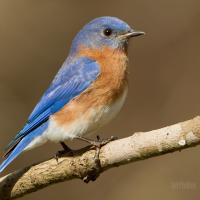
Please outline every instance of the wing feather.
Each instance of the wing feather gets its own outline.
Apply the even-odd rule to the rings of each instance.
[[[69,64],[65,62],[48,89],[46,91],[39,102],[36,106],[33,111],[29,117],[27,122],[24,127],[15,137],[7,147],[6,152],[10,152],[21,140],[25,136],[40,126],[49,119],[51,115],[58,111],[72,99],[80,94],[92,84],[97,78],[100,72],[99,66],[97,62],[91,59],[84,57],[80,57],[82,58],[77,59]],[[4,155],[7,156],[7,154]]]

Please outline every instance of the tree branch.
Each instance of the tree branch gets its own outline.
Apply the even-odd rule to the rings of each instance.
[[[93,174],[97,175],[110,168],[117,166],[163,154],[194,146],[200,143],[200,117],[198,116],[193,119],[153,131],[135,133],[129,137],[113,141],[101,148],[100,155],[101,170],[97,171],[97,166],[94,160],[95,150],[89,150],[81,154],[71,157],[65,157],[59,158],[58,163],[54,158],[19,170],[1,178],[0,181],[0,199],[4,200],[17,198],[29,193],[39,190],[52,184],[77,178],[84,179],[93,173]]]

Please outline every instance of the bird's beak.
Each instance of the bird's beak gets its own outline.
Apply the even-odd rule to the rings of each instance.
[[[146,32],[140,31],[132,30],[122,35],[121,36],[121,37],[126,38],[128,39],[132,37],[136,37],[142,35],[146,34],[144,33]]]

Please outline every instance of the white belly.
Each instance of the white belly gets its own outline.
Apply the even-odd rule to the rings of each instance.
[[[48,139],[49,140],[57,142],[62,141],[69,140],[67,139],[72,139],[77,136],[81,136],[92,133],[99,129],[101,127],[106,124],[111,120],[118,114],[122,107],[125,101],[127,94],[128,88],[126,88],[121,96],[116,100],[114,104],[107,106],[100,106],[97,108],[91,108],[85,113],[80,117],[71,123],[61,127],[61,126],[56,123],[53,119],[50,119],[49,124],[48,130],[45,133],[45,135]]]
[[[119,112],[121,109],[125,101],[126,97],[127,96],[128,88],[126,88],[121,96],[116,100],[114,104],[106,106],[100,106],[97,108],[91,108],[77,119],[70,123],[63,126],[61,126],[52,118],[49,119],[49,125],[46,131],[40,136],[39,136],[28,145],[26,149],[27,150],[34,148],[34,147],[39,146],[49,140],[54,142],[58,142],[67,140],[72,139],[77,136],[81,136],[92,133],[96,131],[103,126],[113,119]]]

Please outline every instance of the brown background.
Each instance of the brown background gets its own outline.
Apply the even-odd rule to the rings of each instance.
[[[136,38],[131,41],[129,52],[130,62],[130,89],[128,99],[124,108],[118,117],[100,132],[105,136],[113,135],[124,137],[129,135],[136,131],[147,131],[188,119],[200,114],[200,94],[199,90],[200,78],[200,59],[199,55],[200,49],[200,4],[198,0],[157,0],[153,1],[137,0],[108,1],[104,0],[98,1],[86,1],[42,0],[38,1],[32,0],[0,0],[0,125],[1,129],[0,138],[0,146],[1,150],[24,124],[28,115],[66,57],[72,39],[77,31],[90,20],[96,17],[106,15],[116,16],[126,21],[132,26],[147,33],[145,37]],[[183,151],[135,163],[108,171],[102,175],[96,182],[87,185],[79,180],[57,184],[22,198],[23,200],[44,199],[52,200],[57,199],[95,199],[116,200],[125,199],[129,200],[136,199],[154,199],[163,200],[174,199],[178,200],[199,199],[200,193],[200,155],[199,146]],[[16,169],[41,160],[46,159],[53,155],[60,147],[54,144],[49,144],[24,154],[8,167],[2,175]]]

